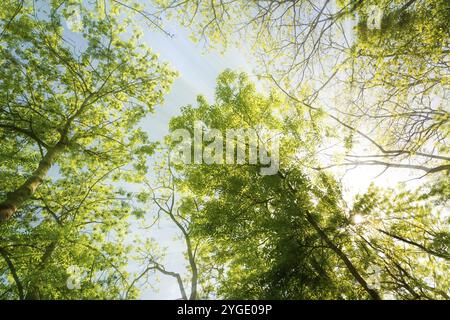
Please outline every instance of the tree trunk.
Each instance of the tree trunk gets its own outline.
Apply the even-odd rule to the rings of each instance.
[[[45,268],[55,250],[57,245],[57,241],[52,241],[46,248],[39,264],[36,271],[34,272],[35,278],[28,288],[27,293],[24,300],[39,300],[43,299],[41,292],[41,283],[40,274]]]
[[[3,257],[7,264],[9,268],[17,287],[17,290],[19,295],[19,299],[22,300],[24,299],[24,293],[23,286],[20,280],[15,267],[9,256],[9,254],[4,248],[0,248],[0,255]]]
[[[305,216],[306,219],[312,227],[313,227],[320,237],[327,245],[340,259],[346,266],[349,271],[355,279],[363,288],[369,295],[373,300],[381,300],[381,296],[379,294],[376,290],[371,288],[347,256],[328,236],[321,228],[317,222],[314,216],[308,211],[306,211]],[[297,192],[295,188],[287,181],[286,181],[291,193],[295,197]],[[280,171],[277,175],[283,179],[287,179]]]
[[[191,281],[191,291],[189,300],[197,300],[197,292],[198,274],[198,270],[193,251],[189,235],[186,234],[185,237],[186,237],[187,251],[189,262],[191,269],[192,274]]]
[[[39,163],[38,167],[28,179],[18,188],[12,192],[8,193],[5,201],[0,204],[0,223],[7,222],[23,205],[28,200],[29,200],[39,186],[43,181],[51,167],[54,163],[56,159],[63,151],[66,145],[61,139],[55,146],[47,150],[47,152]]]
[[[319,226],[315,220],[311,213],[307,212],[306,217],[307,221],[309,222],[329,248],[335,252],[344,263],[349,271],[355,279],[364,289],[370,296],[374,300],[381,300],[381,298],[377,291],[369,287],[368,283],[365,280],[360,274],[359,272],[347,256],[340,248],[333,243],[326,234]]]

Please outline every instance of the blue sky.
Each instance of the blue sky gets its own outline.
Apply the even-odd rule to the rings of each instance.
[[[177,115],[181,107],[190,104],[195,104],[197,95],[201,94],[207,97],[208,101],[213,102],[215,85],[217,76],[225,69],[228,68],[239,71],[244,71],[250,74],[252,73],[252,64],[248,52],[243,48],[230,48],[223,54],[215,50],[206,50],[203,44],[196,44],[189,40],[189,31],[174,24],[170,27],[170,32],[174,35],[172,38],[167,36],[160,32],[149,32],[145,33],[143,40],[151,47],[153,51],[159,54],[161,60],[169,62],[173,69],[179,71],[179,76],[175,81],[170,92],[165,98],[165,102],[163,106],[157,107],[156,112],[153,116],[148,117],[143,124],[143,128],[147,130],[152,138],[157,139],[161,139],[168,131],[168,122],[172,116]]]

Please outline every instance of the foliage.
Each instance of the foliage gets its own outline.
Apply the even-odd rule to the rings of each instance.
[[[284,123],[271,117],[272,111],[282,104],[275,93],[268,96],[261,95],[244,75],[225,71],[218,79],[215,104],[210,105],[201,97],[197,108],[185,107],[182,114],[171,121],[171,130],[190,126],[192,121],[201,120],[209,128],[216,128],[222,131],[235,127],[250,127],[262,124],[280,130],[283,137],[280,172],[272,176],[260,176],[257,165],[204,165],[200,164],[182,165],[178,167],[180,187],[194,194],[200,210],[191,215],[191,225],[197,238],[207,240],[210,249],[200,259],[217,265],[220,271],[216,276],[219,297],[232,299],[362,299],[373,297],[355,278],[355,271],[382,296],[412,299],[423,298],[448,298],[448,218],[444,215],[448,195],[444,193],[433,194],[424,192],[425,186],[416,192],[406,191],[399,193],[392,191],[373,188],[357,198],[352,209],[344,202],[340,185],[331,175],[309,169],[304,165],[314,162],[309,155],[302,161],[292,156],[314,144],[314,136],[307,134],[308,128],[297,123],[304,136],[309,138],[302,141],[296,140]],[[363,217],[364,224],[353,219],[357,215]],[[342,255],[346,256],[352,264],[348,265]],[[444,200],[439,206],[434,203]]]
[[[127,220],[131,210],[128,199],[120,194],[117,184],[138,182],[146,172],[147,157],[152,154],[154,147],[147,135],[137,124],[161,102],[175,74],[144,44],[139,41],[140,33],[137,25],[131,23],[134,11],[120,2],[115,1],[86,4],[81,1],[53,1],[49,3],[25,0],[6,2],[1,14],[0,66],[0,126],[1,146],[0,150],[1,242],[1,289],[4,298],[120,298],[128,279],[125,268],[128,264],[127,247],[123,242],[128,229]],[[81,290],[69,290],[66,284],[71,266],[85,270]]]
[[[133,0],[7,0],[0,11],[0,299],[138,299],[141,287],[151,288],[157,275],[165,275],[177,282],[182,299],[232,298],[236,299],[449,299],[450,220],[449,147],[449,2],[445,0],[291,1],[155,0],[145,5]],[[168,125],[172,134],[182,128],[193,137],[199,129],[203,136],[219,132],[225,140],[206,138],[190,146],[190,151],[214,151],[215,163],[174,162],[172,156],[179,142],[171,134],[157,147],[142,124],[161,102],[176,75],[142,40],[141,24],[167,34],[164,27],[173,18],[191,31],[191,40],[224,49],[234,44],[249,48],[255,59],[258,82],[253,83],[246,74],[226,70],[219,75],[213,103],[199,95],[196,106],[184,106]],[[399,184],[394,189],[373,185],[347,202],[337,166],[382,166],[386,170],[405,169],[426,174],[414,186]],[[170,223],[182,241],[187,273],[176,272],[168,267],[160,240],[150,235],[160,223]],[[280,167],[274,174],[261,174],[268,165],[261,158],[251,162],[252,153],[245,151],[245,161],[231,164],[218,151],[227,148],[229,129],[245,137],[232,153],[233,159],[256,142],[247,133],[255,133],[258,149]]]

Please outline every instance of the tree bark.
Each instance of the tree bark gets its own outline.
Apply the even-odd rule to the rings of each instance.
[[[39,163],[38,168],[33,173],[22,185],[12,192],[8,193],[6,200],[0,203],[0,224],[8,221],[23,205],[28,200],[29,200],[43,181],[51,167],[57,158],[63,151],[66,145],[66,143],[61,139],[56,145],[49,149]]]

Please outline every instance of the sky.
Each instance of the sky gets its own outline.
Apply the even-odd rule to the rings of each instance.
[[[251,74],[253,68],[250,58],[249,53],[240,48],[229,48],[224,54],[211,50],[207,51],[203,44],[196,44],[188,39],[189,32],[181,27],[177,26],[171,28],[172,38],[165,35],[160,32],[149,32],[144,35],[143,40],[151,47],[154,52],[158,53],[161,60],[169,62],[173,69],[179,71],[179,76],[175,81],[169,93],[165,97],[165,101],[163,105],[157,108],[156,114],[148,118],[144,123],[144,127],[149,126],[149,133],[152,138],[159,139],[168,133],[168,122],[170,118],[179,113],[180,107],[190,104],[195,105],[197,95],[204,95],[209,102],[213,102],[216,79],[221,72],[228,68],[238,71],[243,71]]]

